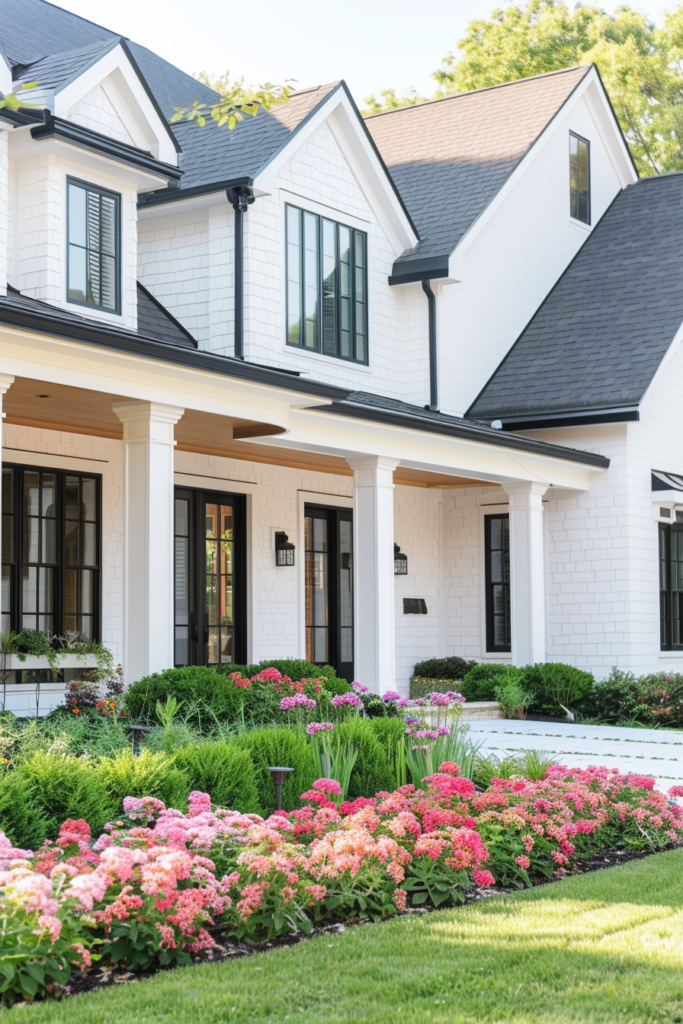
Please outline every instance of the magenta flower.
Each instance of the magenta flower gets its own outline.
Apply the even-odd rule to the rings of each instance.
[[[352,684],[352,687],[355,692],[359,694],[365,694],[369,692],[369,688],[358,681],[354,681]]]
[[[329,778],[320,778],[313,783],[312,785],[315,790],[332,794],[337,795],[341,794],[341,787],[337,780]]]
[[[337,707],[343,706],[345,705],[355,707],[362,707],[362,699],[354,693],[348,692],[343,694],[333,696],[331,702],[332,706]]]
[[[385,692],[382,699],[386,701],[392,701],[401,699],[401,695],[395,691],[390,691]]]
[[[311,710],[317,706],[315,699],[306,697],[303,693],[298,693],[293,696],[288,696],[281,699],[279,707],[283,711],[288,711],[296,709],[298,707],[304,707]]]
[[[319,723],[316,722],[310,723],[306,726],[306,731],[308,735],[314,735],[320,732],[334,729],[333,728],[333,723],[326,722],[324,723]]]

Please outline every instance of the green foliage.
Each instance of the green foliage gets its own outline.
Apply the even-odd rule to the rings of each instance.
[[[471,669],[475,667],[475,662],[456,656],[429,659],[416,664],[414,668],[414,675],[422,678],[451,682],[463,679]]]
[[[459,689],[468,702],[487,701],[496,701],[496,687],[504,683],[519,682],[522,678],[522,671],[512,666],[495,663],[477,665],[470,670],[463,679]]]
[[[249,751],[226,741],[208,741],[185,746],[177,752],[174,759],[175,766],[182,771],[188,781],[190,790],[198,790],[210,794],[213,804],[247,813],[261,813],[254,764]]]
[[[215,80],[204,71],[197,76],[200,81],[220,94],[220,99],[214,103],[209,105],[195,101],[190,108],[176,108],[170,121],[175,122],[185,118],[189,121],[195,120],[199,126],[205,126],[207,117],[215,121],[220,128],[225,124],[232,130],[245,115],[255,116],[261,108],[268,110],[273,106],[287,102],[290,94],[293,90],[293,85],[288,81],[283,85],[276,85],[268,82],[256,87],[245,87],[243,78],[231,80],[229,70]]]
[[[592,674],[574,667],[560,663],[541,663],[524,668],[522,686],[530,693],[535,694],[529,709],[546,714],[566,717],[565,707],[570,710],[581,704],[590,694],[595,682]]]
[[[503,711],[506,718],[517,719],[525,719],[528,707],[533,701],[533,694],[528,693],[516,679],[507,679],[501,674],[500,681],[495,689],[495,696]]]
[[[359,796],[369,797],[381,790],[393,790],[396,786],[396,780],[393,768],[387,757],[386,749],[377,737],[375,723],[382,719],[367,720],[355,717],[336,724],[334,730],[341,742],[349,743],[357,752],[357,758],[349,781],[348,798],[352,800]]]
[[[28,778],[20,771],[6,771],[0,774],[0,826],[14,844],[20,848],[37,850],[46,838],[48,825],[41,804],[34,799],[34,791]]]
[[[89,769],[106,795],[108,803],[107,818],[111,818],[121,813],[121,805],[125,796],[151,796],[161,800],[168,806],[179,808],[184,804],[189,792],[189,787],[186,777],[174,764],[174,759],[163,752],[143,750],[137,758],[129,748],[110,758],[102,758]]]
[[[582,705],[582,711],[589,717],[593,717],[603,722],[653,727],[658,725],[671,726],[683,726],[683,673],[655,673],[637,677],[633,674],[614,668],[607,680],[597,682]]]
[[[476,744],[469,738],[467,726],[452,727],[449,735],[441,735],[437,739],[424,744],[419,741],[415,744],[406,742],[406,763],[411,782],[418,788],[427,788],[422,779],[435,773],[443,762],[450,761],[458,765],[462,776],[470,779],[474,777],[478,753],[481,744]]]
[[[382,745],[388,762],[392,770],[396,786],[406,785],[407,779],[405,721],[400,717],[392,718],[376,718],[369,721],[375,736]]]
[[[62,823],[69,818],[82,818],[89,823],[94,832],[99,832],[109,817],[111,801],[92,762],[82,760],[64,752],[57,746],[48,751],[39,750],[23,761],[15,771],[17,776],[26,780],[28,797],[45,823],[45,831],[48,838],[55,839]]]
[[[294,768],[294,772],[288,775],[282,788],[282,802],[284,810],[292,810],[301,806],[299,795],[309,788],[318,776],[315,754],[303,730],[284,727],[264,727],[249,731],[231,741],[238,748],[248,752],[254,766],[259,805],[265,815],[275,810],[275,792],[271,776],[267,770],[268,766]]]
[[[231,721],[238,720],[241,714],[242,698],[240,689],[235,687],[233,682],[212,668],[201,666],[189,666],[184,668],[172,669],[151,675],[133,683],[125,693],[125,707],[127,715],[133,720],[156,725],[156,707],[158,702],[165,703],[170,696],[184,704],[184,715],[187,721],[197,726],[208,725],[217,719]]]
[[[473,781],[482,788],[489,788],[493,778],[510,779],[514,777],[522,777],[535,781],[541,781],[549,767],[556,763],[551,754],[541,751],[525,749],[518,753],[501,758],[493,754],[485,755],[479,755],[476,760]]]

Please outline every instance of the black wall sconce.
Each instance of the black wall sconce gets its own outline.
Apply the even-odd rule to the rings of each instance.
[[[394,547],[394,575],[408,575],[408,562],[407,555],[401,552],[400,548],[395,542]]]
[[[275,556],[276,566],[281,567],[295,566],[295,545],[288,540],[288,536],[284,531],[275,532]]]

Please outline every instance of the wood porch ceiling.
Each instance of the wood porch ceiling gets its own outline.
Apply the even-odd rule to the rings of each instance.
[[[352,472],[344,458],[323,454],[254,443],[247,439],[283,433],[278,426],[192,410],[187,410],[174,429],[178,450],[352,477]],[[3,405],[6,423],[122,440],[123,426],[111,408],[114,402],[130,400],[126,397],[18,377],[5,395]],[[399,466],[394,474],[394,484],[421,487],[461,487],[486,485],[491,482],[408,468]]]

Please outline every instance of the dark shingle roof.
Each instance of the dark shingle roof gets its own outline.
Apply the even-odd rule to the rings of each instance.
[[[677,173],[643,179],[621,191],[469,410],[467,417],[484,420],[596,409],[637,407],[683,320],[683,174]]]
[[[138,283],[138,328],[136,332],[117,327],[118,334],[151,339],[169,346],[193,349],[197,347],[194,339],[178,322],[143,286]],[[100,322],[69,309],[63,309],[22,294],[10,285],[6,296],[0,296],[0,311],[4,309],[44,315],[49,315],[50,319],[67,327],[100,326]]]
[[[118,37],[112,37],[70,50],[48,55],[28,65],[16,65],[13,70],[13,81],[18,85],[36,82],[45,90],[63,87],[98,60],[119,41]]]
[[[414,249],[400,257],[396,264],[449,256],[466,232],[490,203],[515,168],[590,69],[584,66],[522,80],[368,117],[366,123],[418,230],[421,241]]]

